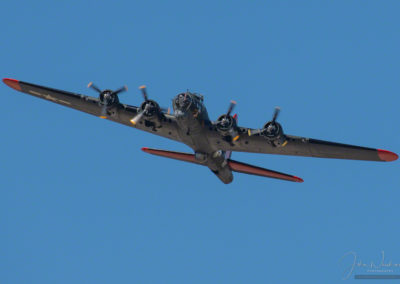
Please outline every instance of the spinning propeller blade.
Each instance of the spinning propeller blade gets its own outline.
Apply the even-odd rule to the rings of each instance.
[[[146,102],[148,101],[148,97],[146,89],[146,86],[144,85],[140,86],[139,88],[142,92],[143,97]]]
[[[123,92],[127,91],[128,89],[126,85],[124,85],[124,86],[119,89],[118,89],[111,94],[116,95]]]
[[[236,105],[236,101],[231,100],[228,110],[226,114],[228,116],[230,116],[230,114]]]
[[[92,88],[93,89],[99,93],[103,92],[100,90],[102,89],[99,89],[95,84],[94,86],[93,82],[90,82],[87,86],[88,88]]]
[[[107,105],[104,104],[101,110],[101,113],[100,118],[107,118]]]
[[[130,122],[134,125],[136,125],[143,116],[148,110],[150,107],[149,103],[148,105],[147,103],[143,111],[139,112],[135,117],[130,120]]]
[[[261,134],[263,130],[261,129],[256,129],[254,130],[248,129],[248,135],[251,136],[259,134]]]
[[[274,124],[280,112],[280,107],[275,107],[274,113],[272,121]]]

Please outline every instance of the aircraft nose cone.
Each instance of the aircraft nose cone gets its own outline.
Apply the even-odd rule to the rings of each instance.
[[[378,155],[381,160],[384,161],[388,162],[389,161],[394,161],[398,159],[398,155],[397,154],[386,150],[378,149]]]

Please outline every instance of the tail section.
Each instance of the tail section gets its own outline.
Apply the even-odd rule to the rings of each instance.
[[[224,183],[227,184],[232,183],[233,177],[231,170],[227,164],[228,163],[222,163],[226,160],[222,157],[209,157],[207,161],[202,160],[198,160],[194,154],[171,151],[155,149],[145,147],[141,149],[145,152],[150,154],[183,161],[201,165],[206,166]]]
[[[303,182],[303,180],[299,177],[279,172],[259,167],[236,161],[227,158],[227,165],[231,171],[260,176],[272,178],[289,181],[296,182]],[[163,150],[144,147],[142,150],[147,153],[168,158],[179,160],[196,164],[206,166],[208,165],[196,160],[196,159],[194,154]],[[228,183],[231,181],[225,181],[219,177],[217,171],[213,171],[224,183]]]

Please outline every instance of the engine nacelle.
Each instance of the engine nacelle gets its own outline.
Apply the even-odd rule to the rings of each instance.
[[[236,121],[232,116],[224,114],[220,116],[217,120],[216,128],[221,135],[228,138],[229,137],[234,141],[235,141],[239,138],[238,134]]]
[[[112,92],[114,91],[110,90],[107,89],[107,90],[102,91],[99,96],[99,101],[100,105],[107,106],[107,107],[115,105],[119,103],[118,95]]]
[[[145,122],[145,124],[152,124],[148,126],[152,126],[158,128],[161,126],[162,113],[158,103],[152,100],[148,100],[144,102],[143,102],[140,107],[140,111],[144,112],[143,114]],[[147,107],[147,111],[145,111],[147,105],[150,105]]]
[[[269,121],[264,125],[263,130],[260,134],[272,143],[271,144],[277,147],[281,147],[286,145],[286,137],[283,132],[282,126],[278,123],[277,122]]]

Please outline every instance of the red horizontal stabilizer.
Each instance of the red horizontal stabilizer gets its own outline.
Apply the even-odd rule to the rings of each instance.
[[[239,162],[232,160],[228,160],[229,165],[232,171],[248,174],[279,179],[284,180],[296,182],[303,182],[303,179],[299,178],[299,177],[286,174],[275,171],[270,170],[263,168]]]
[[[185,153],[172,151],[162,150],[143,147],[142,150],[143,151],[147,153],[160,156],[174,159],[184,161],[193,163],[200,164],[195,158],[194,154]]]
[[[296,182],[304,182],[301,178],[294,176],[282,173],[243,163],[228,159],[228,164],[231,170],[237,172],[248,174],[255,175],[272,178]],[[147,153],[155,155],[193,163],[197,164],[204,165],[196,160],[194,154],[185,153],[172,151],[162,150],[143,147],[142,150]]]

